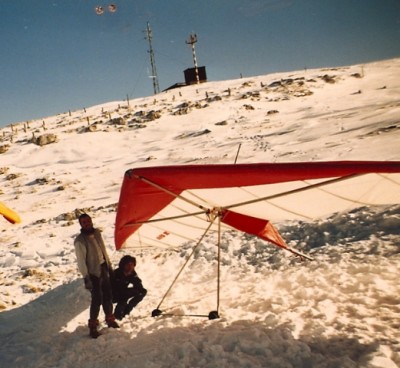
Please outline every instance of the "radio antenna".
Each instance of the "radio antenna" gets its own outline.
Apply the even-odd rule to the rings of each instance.
[[[200,83],[199,72],[198,68],[196,55],[195,48],[195,42],[196,44],[198,40],[196,34],[192,33],[193,34],[190,34],[189,38],[186,42],[186,44],[191,45],[192,52],[195,70],[196,80],[198,85]]]
[[[159,84],[158,79],[155,62],[154,51],[152,45],[152,30],[151,30],[149,22],[147,22],[146,35],[146,39],[148,40],[149,44],[149,48],[148,52],[150,56],[150,60],[152,72],[151,77],[153,84],[154,95],[160,92]]]

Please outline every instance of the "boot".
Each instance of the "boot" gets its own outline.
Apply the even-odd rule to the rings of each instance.
[[[92,338],[96,338],[100,336],[100,334],[97,328],[98,328],[99,322],[100,321],[96,320],[89,319],[88,324],[89,330],[89,334]]]
[[[117,304],[116,309],[115,307],[114,315],[117,320],[122,320],[124,318],[125,314],[124,312],[125,306],[124,304]]]
[[[124,316],[130,315],[130,314],[133,309],[135,307],[130,304],[128,304],[124,309]]]
[[[108,327],[111,328],[118,328],[120,327],[116,321],[115,322],[115,318],[114,314],[112,314],[107,316],[106,317],[106,322]]]

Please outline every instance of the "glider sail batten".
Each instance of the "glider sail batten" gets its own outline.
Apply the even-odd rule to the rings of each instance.
[[[229,209],[258,218],[275,220],[296,218],[296,214],[302,214],[302,197],[310,199],[314,196],[318,199],[329,197],[329,192],[333,193],[331,202],[338,200],[341,206],[346,206],[334,196],[347,196],[343,190],[353,180],[357,189],[359,175],[371,173],[381,173],[392,181],[392,187],[387,187],[389,191],[396,187],[396,183],[400,182],[400,178],[393,179],[386,174],[400,172],[400,162],[315,162],[313,163],[252,164],[228,165],[198,165],[143,168],[128,170],[123,181],[117,215],[115,234],[116,248],[121,248],[128,238],[140,228],[142,232],[147,221],[162,221],[161,218],[184,218],[194,212],[206,224],[207,220],[205,206],[209,203],[217,204],[222,208],[248,201],[255,200],[253,204],[242,205]],[[336,183],[332,183],[331,187],[325,186],[318,192],[304,190],[304,195],[300,196],[294,193],[281,200],[268,198],[285,190],[297,190],[308,183],[315,184],[321,181],[353,176],[352,179],[343,182],[342,188]],[[198,217],[196,227],[205,227]],[[318,211],[314,208],[309,217],[313,218]],[[141,179],[139,177],[155,183],[158,188]],[[200,203],[201,207],[196,207],[190,202]],[[371,185],[375,185],[374,177],[371,177]],[[159,234],[148,234],[156,239]],[[193,236],[199,236],[195,230]],[[179,231],[176,223],[174,228]],[[287,215],[291,210],[293,215]],[[259,203],[258,198],[264,199]]]

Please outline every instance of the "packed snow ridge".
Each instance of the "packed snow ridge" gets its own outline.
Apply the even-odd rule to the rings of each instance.
[[[238,163],[346,160],[400,160],[400,58],[362,65],[292,72],[219,82],[211,82],[167,91],[151,97],[109,103],[42,119],[11,125],[0,130],[0,192],[2,201],[21,215],[23,224],[13,226],[1,219],[0,278],[0,365],[6,367],[307,367],[400,367],[400,287],[398,282],[400,253],[400,206],[363,207],[314,221],[275,224],[290,245],[313,256],[315,261],[302,261],[257,238],[234,231],[223,232],[222,244],[220,319],[210,321],[199,317],[151,317],[151,312],[158,304],[192,248],[193,243],[171,251],[127,249],[116,253],[113,243],[115,213],[124,171],[136,167],[182,164],[233,163],[240,144]],[[114,265],[124,253],[137,256],[137,270],[149,294],[117,331],[103,326],[102,335],[96,340],[89,339],[87,326],[89,299],[77,270],[73,239],[80,230],[75,217],[83,211],[90,213],[96,226],[101,229]],[[206,314],[216,308],[216,255],[214,234],[209,234],[199,248],[161,308],[173,314]]]

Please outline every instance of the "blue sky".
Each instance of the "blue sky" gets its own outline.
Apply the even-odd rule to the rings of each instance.
[[[191,51],[185,42],[193,31],[199,36],[196,48],[199,65],[206,65],[208,80],[220,80],[285,71],[316,67],[346,65],[396,57],[400,57],[400,0],[147,0],[0,0],[0,127],[15,122],[40,118],[105,102],[152,95],[153,91],[147,43],[144,31],[148,20],[153,31],[153,45],[161,90],[184,80],[183,70],[193,66]],[[105,8],[112,3],[118,7],[116,12],[97,16],[93,8],[99,5]]]

